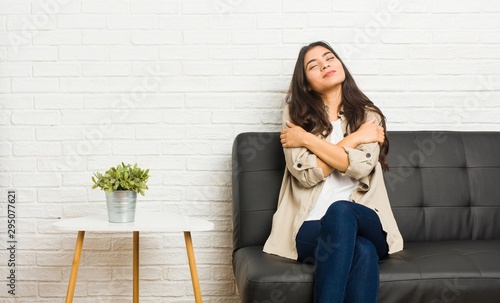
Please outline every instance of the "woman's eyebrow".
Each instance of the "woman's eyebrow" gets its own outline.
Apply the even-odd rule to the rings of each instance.
[[[308,61],[305,66],[307,68],[308,65],[313,62],[317,60],[316,59],[312,59]]]
[[[311,63],[318,60],[315,59],[312,59],[308,61],[305,66],[306,67]],[[332,54],[332,52],[328,51],[326,52],[321,56],[324,57],[329,54]]]

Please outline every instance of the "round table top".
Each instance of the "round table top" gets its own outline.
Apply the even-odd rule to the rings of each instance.
[[[206,220],[191,217],[179,214],[151,212],[145,211],[136,211],[135,221],[128,223],[109,223],[107,213],[74,218],[60,219],[52,224],[57,229],[65,231],[96,231],[107,232],[111,231],[122,232],[139,231],[164,232],[197,231],[206,231],[214,229],[214,224]]]

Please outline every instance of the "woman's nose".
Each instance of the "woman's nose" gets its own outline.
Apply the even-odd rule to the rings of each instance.
[[[322,70],[323,70],[330,66],[329,64],[326,64],[322,66]]]

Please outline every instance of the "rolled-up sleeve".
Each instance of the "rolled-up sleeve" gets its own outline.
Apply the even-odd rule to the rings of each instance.
[[[299,148],[284,148],[285,159],[287,168],[290,172],[304,187],[309,188],[314,186],[320,182],[324,180],[323,172],[318,165],[316,155],[312,153],[306,148],[301,147]]]
[[[306,188],[312,187],[324,180],[323,171],[319,168],[316,155],[304,147],[297,147],[293,148],[283,148],[284,152],[287,168],[294,177]],[[282,127],[287,129],[286,122],[291,120],[289,113],[289,108],[288,105],[284,108],[283,114]]]
[[[380,151],[379,143],[371,143],[369,144],[364,144],[360,145],[355,148],[343,147],[348,155],[349,165],[347,169],[344,174],[354,179],[358,180],[369,175],[377,164]]]
[[[347,169],[343,174],[355,179],[359,180],[369,175],[377,164],[379,157],[380,151],[380,147],[379,143],[375,143],[361,144],[355,148],[343,147],[348,155],[349,165]],[[376,113],[372,111],[367,111],[366,118],[366,122],[374,118],[376,119],[376,122],[379,126],[381,123],[381,117]]]

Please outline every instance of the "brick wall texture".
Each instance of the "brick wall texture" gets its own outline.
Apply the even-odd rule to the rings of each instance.
[[[216,225],[213,231],[192,233],[202,292],[206,302],[219,303],[239,302],[231,265],[231,145],[236,134],[248,131],[278,131],[285,95],[300,46],[318,40],[326,40],[338,51],[361,88],[385,113],[389,130],[500,130],[500,2],[493,0],[357,0],[351,1],[290,0],[0,0],[0,249],[0,302],[62,302],[66,291],[77,233],[56,231],[51,224],[59,219],[106,212],[104,192],[90,189],[92,172],[105,170],[121,162],[136,163],[151,170],[150,189],[139,201],[138,208],[160,212],[172,212],[210,220]],[[129,302],[132,294],[131,234],[89,233],[86,237],[74,302]],[[141,302],[193,302],[193,294],[182,234],[142,233],[141,238]],[[7,192],[10,188],[18,192],[17,217],[16,296],[7,293]]]

